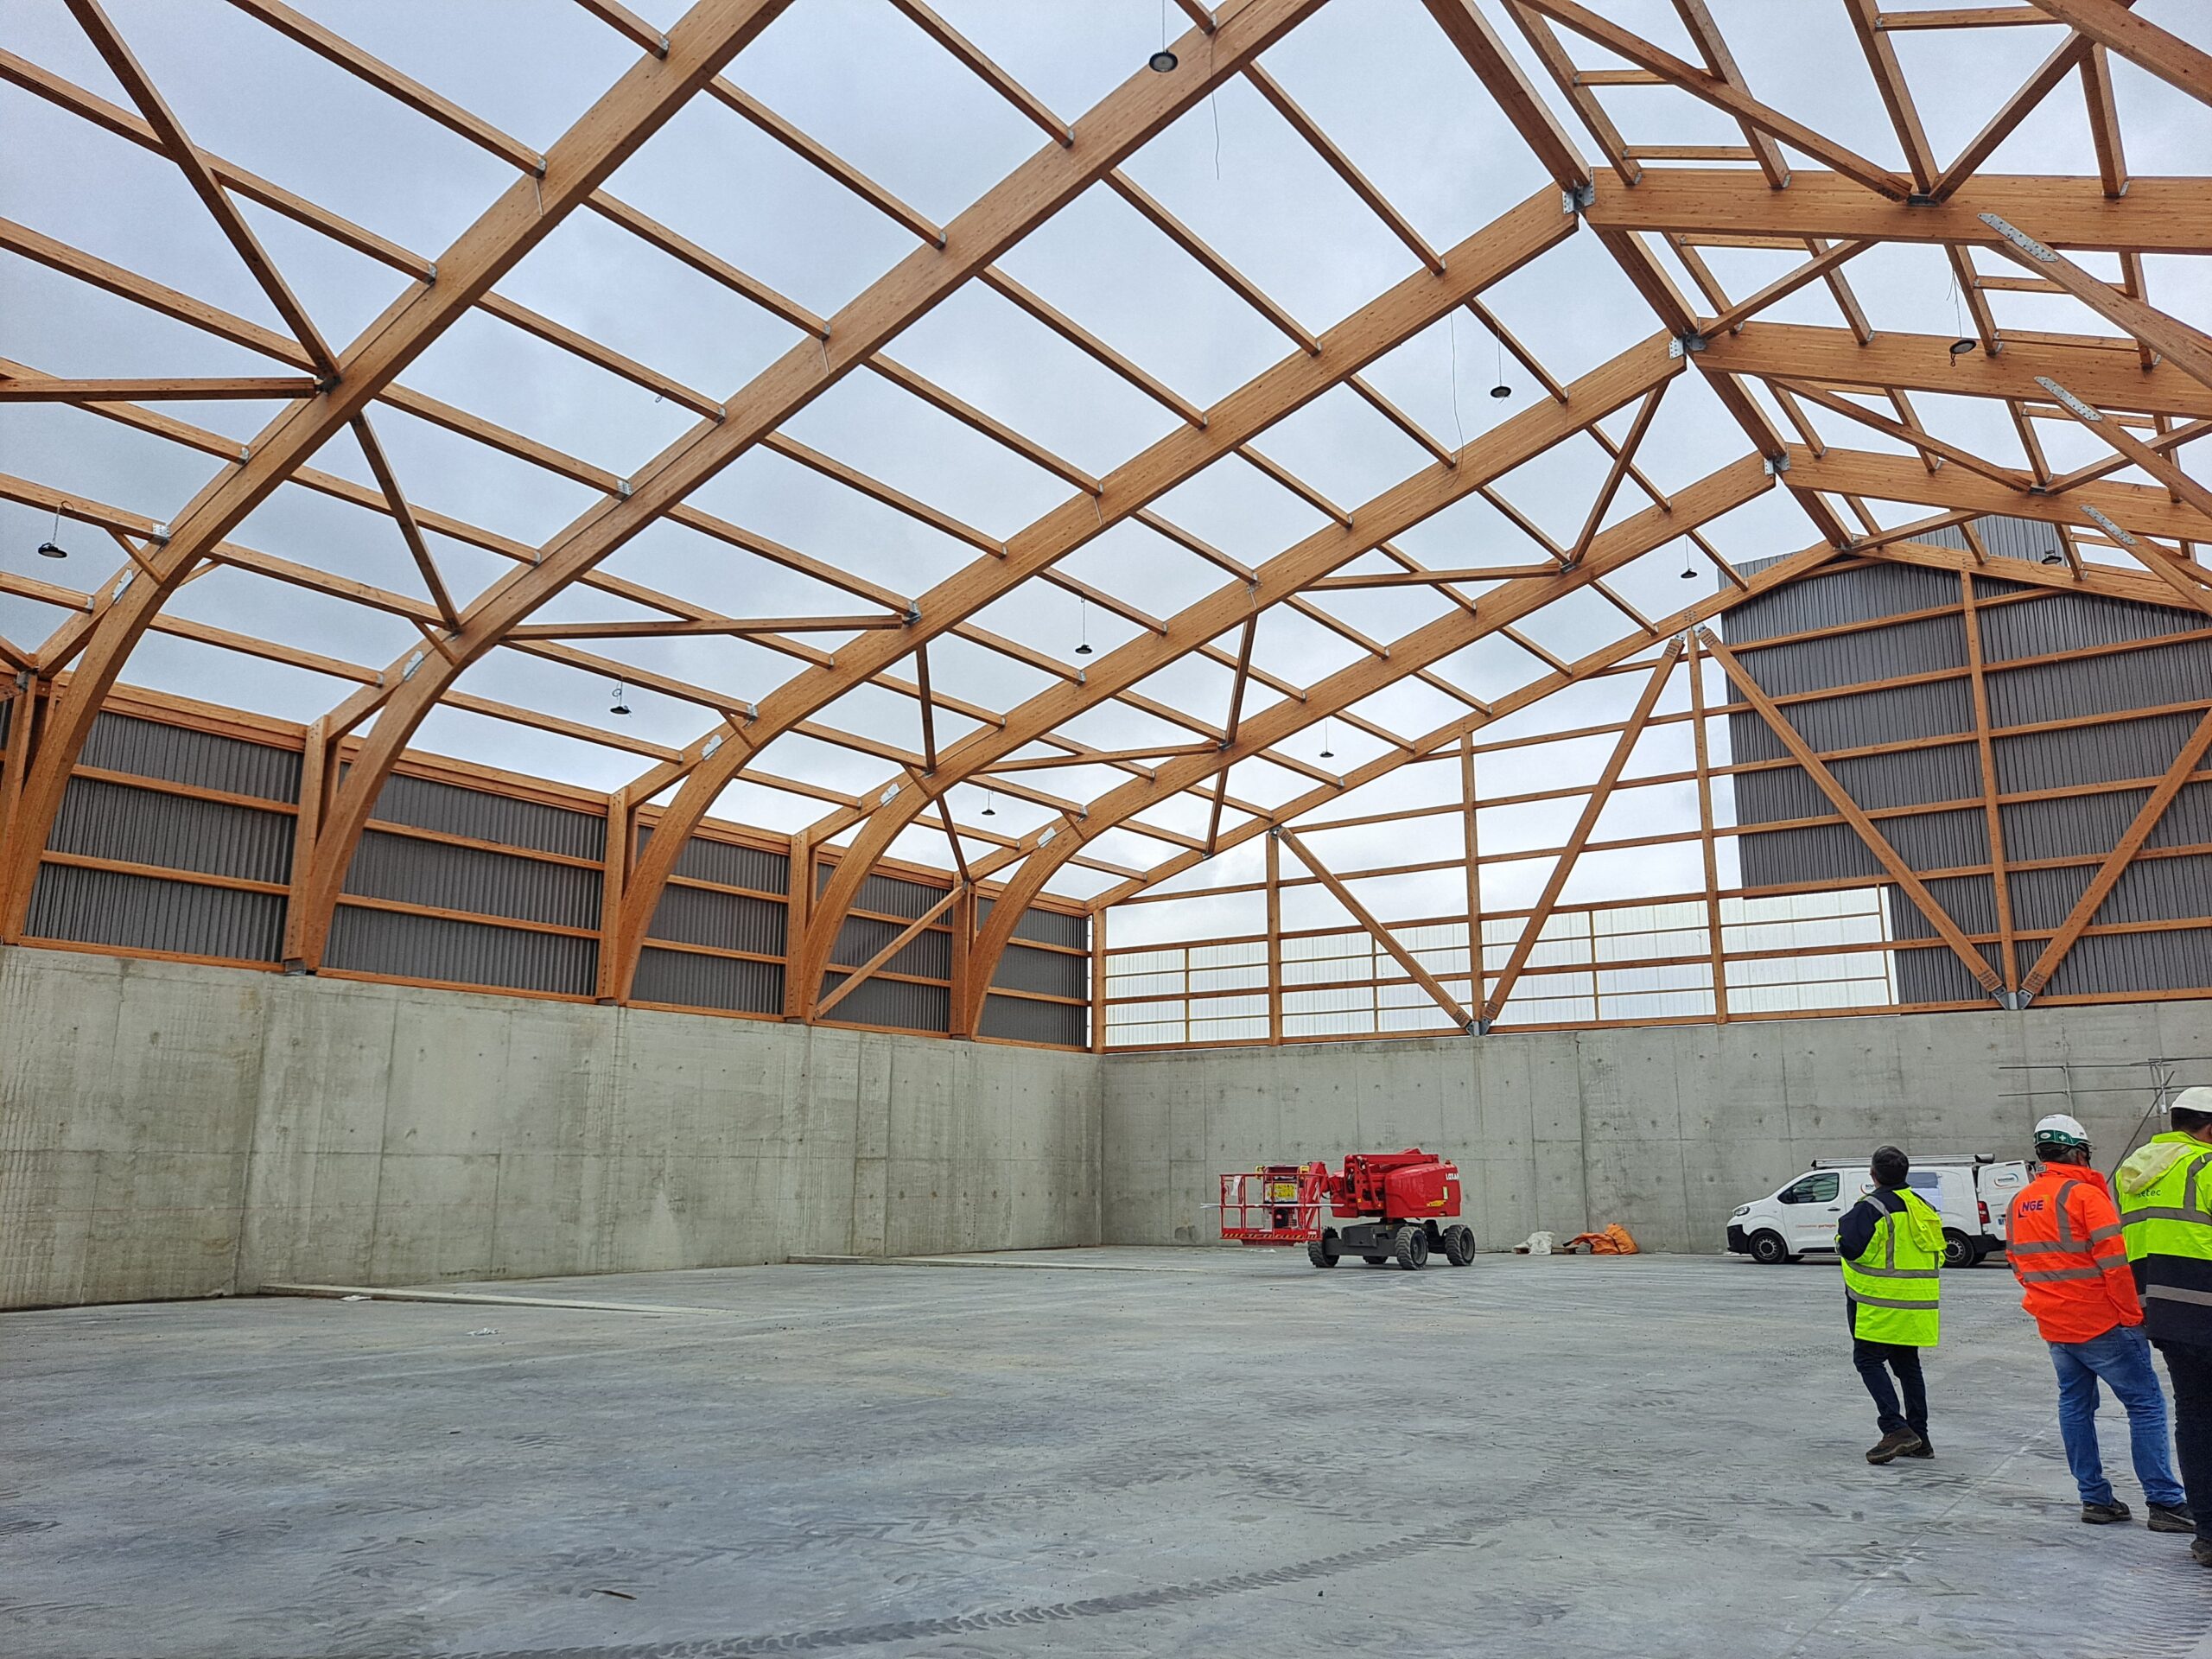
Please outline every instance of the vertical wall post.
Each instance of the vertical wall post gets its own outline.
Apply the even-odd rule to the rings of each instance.
[[[1276,836],[1271,832],[1263,836],[1266,874],[1266,945],[1268,1043],[1276,1046],[1283,1041],[1281,927],[1280,849]],[[1186,973],[1186,1009],[1188,986]]]
[[[804,1020],[817,988],[800,985],[795,958],[806,932],[815,896],[814,845],[803,830],[791,836],[788,860],[785,956],[783,1017],[787,1020]]]
[[[1715,1021],[1725,1024],[1728,1019],[1723,930],[1719,908],[1717,853],[1701,652],[1693,634],[1688,652],[1696,778],[1699,799],[1703,878],[1707,907],[1710,966]]]
[[[314,855],[332,779],[332,747],[327,715],[309,723],[303,734],[302,761],[299,785],[281,955],[287,972],[303,972],[305,918],[301,900],[302,888],[314,863]]]
[[[595,1001],[605,1006],[619,1002],[617,967],[619,954],[617,936],[622,899],[635,846],[628,788],[625,786],[608,794],[604,842]]]
[[[949,1009],[956,1011],[968,1006],[972,968],[971,949],[976,931],[976,897],[973,882],[963,882],[951,909],[952,938]],[[962,1035],[949,1029],[955,1020],[948,1017],[948,1035]]]
[[[29,769],[36,744],[48,690],[46,683],[34,674],[19,675],[10,721],[5,762],[0,765],[0,842],[9,842],[18,830],[18,816],[25,775]],[[9,944],[19,943],[20,932],[7,925],[7,912],[0,909],[0,936]]]
[[[1090,1048],[1094,1054],[1105,1052],[1106,1020],[1106,936],[1108,911],[1102,909],[1092,913],[1090,918]]]
[[[1960,576],[1963,623],[1966,635],[1975,729],[1981,778],[2005,986],[2008,993],[2018,991],[2020,984],[2013,915],[2011,903],[1999,789],[1994,763],[1991,713],[1986,685],[1985,657],[1973,573],[1961,570]]]
[[[1472,729],[1462,735],[1460,766],[1464,809],[1463,839],[1469,948],[1470,989],[1469,1006],[1478,1008],[1485,1006],[1483,923],[1479,863],[1476,774]]]

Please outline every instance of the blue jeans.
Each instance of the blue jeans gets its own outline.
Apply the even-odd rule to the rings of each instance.
[[[2173,1471],[2169,1444],[2167,1404],[2152,1365],[2150,1344],[2140,1327],[2118,1326],[2088,1343],[2049,1344],[2060,1387],[2059,1421],[2069,1464],[2085,1504],[2111,1504],[2114,1493],[2103,1472],[2094,1421],[2100,1399],[2099,1379],[2109,1386],[2128,1414],[2133,1464],[2146,1499],[2153,1505],[2186,1509],[2186,1497]]]

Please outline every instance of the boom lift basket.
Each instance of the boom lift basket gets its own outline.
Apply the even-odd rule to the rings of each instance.
[[[1318,1160],[1307,1166],[1263,1166],[1249,1172],[1220,1175],[1221,1235],[1224,1239],[1247,1244],[1294,1244],[1309,1242],[1319,1236],[1322,1209],[1327,1195],[1327,1166]]]

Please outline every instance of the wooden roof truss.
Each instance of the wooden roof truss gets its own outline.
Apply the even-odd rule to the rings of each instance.
[[[315,745],[362,740],[299,849],[286,948],[312,969],[378,788],[433,709],[451,708],[638,755],[618,809],[664,803],[654,839],[619,882],[600,990],[623,998],[681,841],[740,777],[826,804],[801,841],[850,841],[792,950],[798,1014],[826,1014],[871,968],[816,1001],[837,933],[869,872],[910,830],[946,839],[960,880],[939,911],[980,889],[1003,894],[976,938],[955,1030],[968,1032],[1022,906],[1072,867],[1102,908],[1264,833],[1333,883],[1290,827],[1300,815],[1582,680],[1656,661],[1631,734],[1682,650],[1712,655],[1758,700],[1705,622],[1844,556],[1977,569],[1989,559],[1969,521],[2009,512],[2059,524],[2067,563],[2018,579],[2092,591],[2144,591],[2113,567],[2139,564],[2166,602],[2212,613],[2212,497],[2186,447],[2212,427],[2212,339],[2156,305],[2145,254],[2212,255],[2212,179],[2130,175],[2113,86],[2115,58],[2212,105],[2212,59],[2113,0],[1883,12],[1872,0],[1840,0],[1903,161],[1886,166],[1759,98],[1706,0],[1674,0],[1693,57],[1571,0],[1503,0],[1516,43],[1470,0],[1424,0],[1433,24],[1519,133],[1550,183],[1453,248],[1435,248],[1262,60],[1325,0],[1185,1],[1174,73],[1138,70],[1079,118],[1052,109],[922,0],[886,3],[1044,137],[1039,151],[948,222],[938,224],[743,89],[743,52],[791,0],[700,0],[664,32],[615,0],[577,0],[639,54],[630,70],[543,153],[278,0],[231,0],[250,17],[514,170],[476,223],[435,255],[407,247],[198,145],[97,0],[67,1],[130,106],[0,51],[0,79],[175,165],[285,327],[273,330],[26,226],[0,220],[0,249],[268,359],[260,375],[98,379],[0,359],[0,401],[65,404],[219,463],[205,489],[164,520],[2,474],[0,498],[99,529],[123,555],[109,580],[86,589],[0,569],[0,593],[65,613],[45,639],[0,639],[18,687],[60,686],[10,802],[0,920],[20,938],[48,830],[99,705],[149,631],[314,671],[354,688],[312,719]],[[1230,78],[1243,79],[1405,251],[1409,275],[1334,327],[1311,329],[1134,179],[1129,158]],[[616,167],[696,99],[721,105],[912,238],[912,251],[831,315],[819,315],[609,190]],[[1104,188],[1285,339],[1286,357],[1205,408],[1000,267],[1004,255],[1093,186]],[[694,386],[501,294],[499,281],[567,215],[583,212],[789,326],[790,349],[727,395]],[[984,287],[1173,418],[1172,430],[1119,467],[1096,476],[892,355],[899,334],[969,283]],[[408,386],[407,370],[456,321],[479,313],[687,410],[695,424],[627,477]],[[1049,475],[1071,493],[1012,537],[994,536],[791,435],[793,420],[845,377],[863,370]],[[757,447],[965,546],[973,561],[925,592],[903,592],[702,508],[699,489]],[[1555,377],[1484,296],[1495,284],[1582,233],[1592,234],[1652,315],[1651,338],[1579,377]],[[390,409],[593,493],[593,505],[549,541],[531,542],[411,498],[376,431]],[[1902,32],[2041,24],[2054,44],[2040,67],[1948,167],[1932,149],[1892,38]],[[1405,413],[1364,372],[1381,357],[1458,313],[1547,394],[1482,434],[1448,441]],[[823,582],[860,608],[835,614],[738,617],[607,570],[609,556],[663,518],[729,552]],[[173,603],[188,583],[219,569],[402,620],[418,637],[395,661],[362,664],[197,620]],[[1342,388],[1421,451],[1426,467],[1364,503],[1343,506],[1267,452],[1269,428]],[[420,578],[416,592],[373,586],[232,539],[250,512],[289,485],[391,518]],[[680,747],[459,688],[491,652],[518,652],[695,705],[705,728]],[[400,274],[401,296],[351,343],[325,337],[239,208],[248,202]],[[1217,462],[1249,467],[1320,516],[1313,534],[1256,564],[1218,549],[1172,518],[1161,498]],[[1875,331],[1851,283],[1853,262],[1898,241],[1942,248],[1972,341]],[[1219,571],[1222,586],[1170,615],[1064,568],[1069,554],[1131,521]],[[1669,492],[1638,461],[1672,382],[1697,376],[1741,434],[1738,460]],[[2023,121],[2070,81],[2084,99],[2087,166],[2078,177],[1992,177],[1983,165]],[[1552,536],[1509,496],[1506,474],[1585,436],[1605,455],[1603,478],[1572,537]],[[994,631],[987,608],[1047,589],[1115,619],[1129,637],[1078,664]],[[624,655],[637,641],[693,635],[747,639],[790,663],[781,683],[739,689],[686,680]],[[1811,545],[1748,576],[1700,529],[1779,484],[1813,528]],[[1395,538],[1471,497],[1522,539],[1484,564],[1427,567]],[[944,636],[1046,677],[1028,701],[998,709],[931,683],[929,645]],[[1719,579],[1673,615],[1649,615],[1606,578],[1682,537]],[[1624,88],[1719,111],[1741,144],[1638,144],[1615,123]],[[1936,391],[2000,405],[2028,464],[2005,465],[1929,429],[1913,399]],[[1254,647],[1269,613],[1326,631],[1355,652],[1350,665],[1307,681]],[[1336,605],[1347,589],[1412,588],[1434,594],[1443,612],[1397,639],[1372,639]],[[859,792],[767,769],[779,737],[841,747],[886,769]],[[1528,626],[1570,595],[1610,607],[1627,632],[1570,661]],[[834,723],[832,706],[866,686],[912,703],[918,742],[891,741]],[[1478,696],[1447,659],[1495,635],[1544,668],[1524,684]],[[1401,681],[1443,695],[1461,712],[1433,731],[1396,732],[1362,704]],[[1211,714],[1151,693],[1143,682],[1185,658],[1217,664],[1232,690]],[[150,405],[243,398],[278,409],[246,445]],[[2096,334],[2007,332],[1992,296],[2069,298]],[[1179,734],[1149,747],[1100,747],[1070,728],[1109,704]],[[1734,294],[1707,254],[1744,247],[1796,252],[1795,268]],[[1358,734],[1370,757],[1340,772],[1287,744],[1325,718]],[[453,587],[430,534],[504,559],[507,572],[474,595]],[[2094,434],[2109,458],[2059,474],[2039,432],[2056,422]],[[1044,818],[1014,836],[961,815],[980,786]],[[359,446],[373,487],[307,464],[341,429]],[[1828,296],[1832,326],[1760,321],[1801,291]],[[1254,760],[1294,786],[1273,800],[1238,793],[1230,769]],[[543,613],[580,588],[624,613],[597,621]],[[1522,958],[1475,1013],[1428,987],[1463,1024],[1497,1011]],[[1591,796],[1573,845],[1586,839],[1631,736]],[[1114,830],[1161,855],[1134,864],[1097,845]],[[1097,793],[1056,791],[1066,768],[1100,769]],[[1965,552],[1916,539],[1965,524]],[[2082,254],[2119,257],[2116,282],[2083,269]]]

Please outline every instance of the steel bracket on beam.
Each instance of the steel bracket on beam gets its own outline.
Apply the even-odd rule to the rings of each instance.
[[[1707,349],[1707,342],[1704,335],[1693,333],[1673,337],[1669,344],[1669,353],[1670,359],[1680,359],[1692,353],[1702,353]]]
[[[1491,1020],[1478,1016],[1470,1022],[1466,1029],[1468,1034],[1480,1036],[1487,1036],[1491,1033],[1493,1023]]]
[[[1790,459],[1787,454],[1764,457],[1764,471],[1767,476],[1775,477],[1788,473],[1790,469]]]
[[[2035,993],[2024,990],[2009,991],[2000,989],[1993,994],[1998,1007],[2012,1011],[2019,1011],[2027,1008],[2034,1000]]]
[[[1595,203],[1595,182],[1586,181],[1562,189],[1562,212],[1573,213],[1586,213]]]
[[[1978,215],[1980,220],[2031,257],[2044,264],[2056,264],[2058,257],[2052,249],[2020,230],[1993,213],[1984,212]]]

